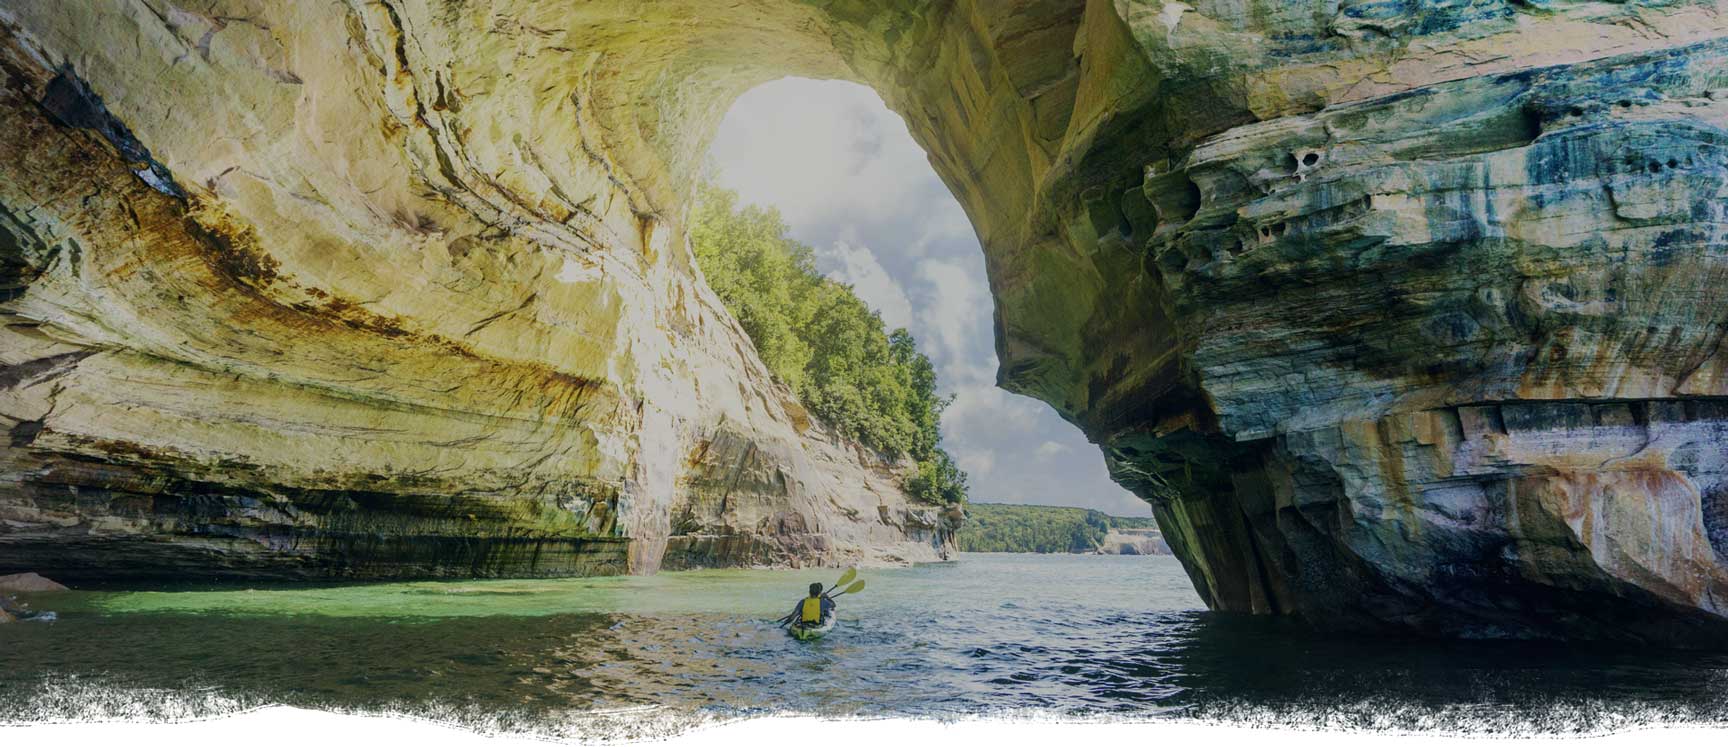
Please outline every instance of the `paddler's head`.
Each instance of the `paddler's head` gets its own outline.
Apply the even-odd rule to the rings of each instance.
[[[809,587],[809,596],[813,597],[817,597],[821,595],[823,591],[823,584],[819,583],[812,583]]]

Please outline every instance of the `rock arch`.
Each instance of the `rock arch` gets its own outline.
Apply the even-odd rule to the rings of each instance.
[[[523,2],[467,0],[273,4],[147,0],[72,14],[50,4],[5,4],[7,136],[0,217],[8,446],[0,566],[49,557],[74,572],[200,568],[227,575],[595,572],[719,562],[934,556],[954,519],[895,497],[893,468],[823,432],[773,383],[690,266],[680,224],[697,160],[727,101],[754,83],[787,74],[859,80],[901,113],[978,230],[996,303],[1001,384],[1050,403],[1104,448],[1116,478],[1148,499],[1201,592],[1214,607],[1451,634],[1589,635],[1675,639],[1718,629],[1726,570],[1711,550],[1701,500],[1722,482],[1723,301],[1717,190],[1724,184],[1723,23],[1706,6],[1480,3],[1395,10],[1373,3],[1093,0]]]

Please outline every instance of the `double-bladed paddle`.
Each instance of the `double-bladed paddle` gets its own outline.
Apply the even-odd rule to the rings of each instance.
[[[859,580],[848,587],[838,593],[831,593],[823,595],[831,599],[842,595],[860,592],[865,588],[866,582],[863,580]]]

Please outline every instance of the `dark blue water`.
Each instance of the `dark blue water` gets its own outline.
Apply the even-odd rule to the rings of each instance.
[[[628,578],[390,584],[316,588],[93,592],[35,596],[33,603],[61,612],[60,622],[0,626],[0,720],[183,718],[269,702],[353,712],[408,712],[467,720],[482,728],[560,733],[599,717],[685,726],[696,720],[779,713],[953,718],[980,715],[1221,719],[1402,730],[1595,732],[1660,721],[1728,722],[1728,657],[1713,654],[1512,643],[1439,643],[1318,636],[1286,623],[1205,613],[1176,562],[1164,557],[965,555],[960,562],[865,572],[866,591],[840,600],[841,622],[831,637],[810,644],[793,641],[768,621],[788,610],[808,581],[832,581],[832,571],[711,571]]]

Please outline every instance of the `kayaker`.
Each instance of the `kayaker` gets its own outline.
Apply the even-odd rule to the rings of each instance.
[[[794,624],[813,626],[821,624],[833,615],[836,604],[833,600],[823,596],[824,586],[820,583],[812,583],[809,587],[809,596],[801,600],[796,604],[792,614]]]

